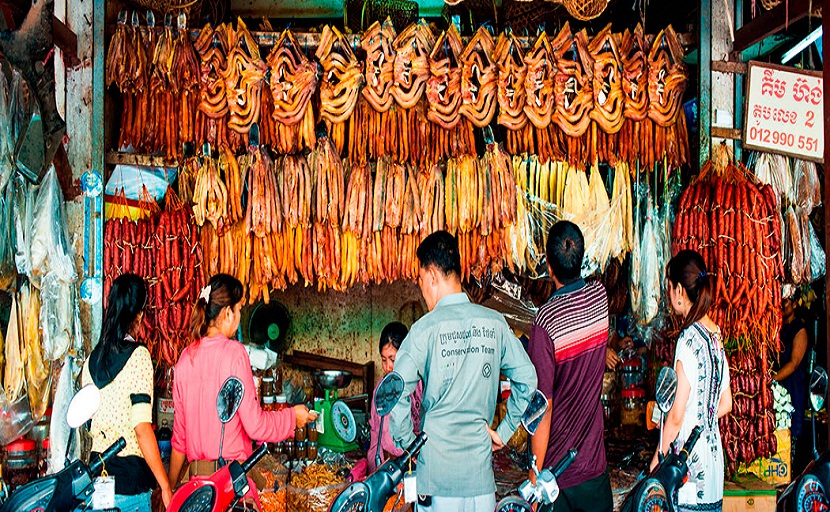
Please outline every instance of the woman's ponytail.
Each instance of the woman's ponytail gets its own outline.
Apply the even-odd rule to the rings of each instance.
[[[189,326],[191,337],[197,342],[207,334],[208,327],[225,307],[233,307],[243,299],[244,287],[240,281],[232,276],[225,274],[217,274],[212,277],[207,285],[201,290],[200,295],[193,307]]]
[[[681,284],[692,304],[691,308],[683,321],[682,329],[689,327],[707,315],[712,306],[714,298],[714,289],[713,276],[708,274],[705,262],[700,254],[692,250],[683,250],[670,260],[667,266],[667,273],[670,283],[675,286]]]

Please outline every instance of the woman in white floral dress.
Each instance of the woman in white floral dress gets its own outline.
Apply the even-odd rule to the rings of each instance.
[[[674,404],[667,416],[662,434],[662,444],[664,452],[668,450],[671,443],[677,441],[678,448],[683,445],[694,427],[701,426],[702,433],[689,458],[689,478],[678,494],[678,511],[722,511],[724,475],[724,461],[718,419],[731,411],[732,401],[728,367],[719,328],[708,315],[714,295],[714,279],[708,275],[703,258],[696,251],[680,251],[667,265],[668,293],[672,310],[683,318],[683,328],[677,344],[674,364],[678,379],[677,393]],[[657,464],[657,453],[651,467]]]

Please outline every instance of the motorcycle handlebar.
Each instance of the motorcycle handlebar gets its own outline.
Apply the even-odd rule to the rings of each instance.
[[[105,463],[121,451],[126,445],[126,440],[122,437],[106,449],[106,450],[100,457],[91,461],[89,467],[90,473],[94,475],[98,474],[102,469]]]
[[[418,452],[424,445],[428,438],[425,432],[421,432],[416,438],[406,449],[404,453],[406,457],[411,457],[415,456]]]
[[[700,426],[696,426],[692,431],[682,449],[681,454],[685,459],[690,454],[699,438],[702,430]]]
[[[268,448],[267,443],[263,442],[261,446],[247,459],[242,463],[242,468],[246,473],[252,469],[260,459],[262,459],[267,452]]]
[[[561,475],[570,465],[574,461],[576,456],[578,452],[576,449],[570,449],[567,453],[554,467],[552,470],[554,477],[558,479]]]

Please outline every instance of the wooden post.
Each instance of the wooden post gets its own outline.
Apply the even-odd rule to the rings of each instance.
[[[823,69],[823,97],[824,119],[824,188],[824,214],[825,248],[830,237],[830,175],[827,171],[830,160],[830,147],[827,142],[830,134],[830,99],[828,99],[828,90],[830,90],[830,67],[824,62]],[[826,56],[830,51],[830,0],[822,0],[822,26],[823,30],[822,45],[823,49],[822,54]],[[830,326],[830,271],[825,274],[825,332]],[[830,344],[825,334],[824,344],[827,356],[826,362],[830,365]],[[830,422],[828,422],[828,439],[830,439]],[[816,340],[817,349],[820,349],[819,340]]]

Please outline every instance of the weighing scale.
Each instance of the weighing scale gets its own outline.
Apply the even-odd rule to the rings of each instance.
[[[357,431],[354,416],[346,403],[338,399],[338,390],[346,387],[350,384],[352,377],[351,372],[327,370],[313,372],[312,377],[317,386],[325,391],[325,398],[321,400],[315,400],[314,409],[318,412],[319,416],[316,422],[319,446],[342,453],[357,449],[358,445],[354,441]]]

